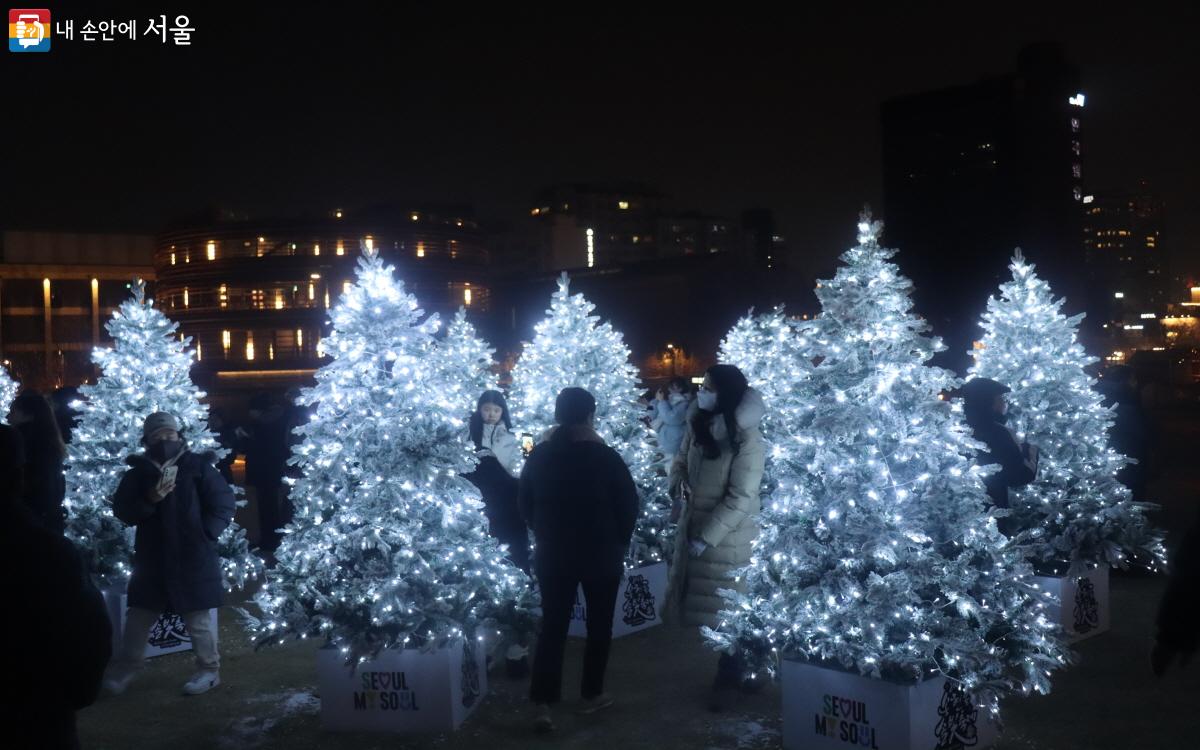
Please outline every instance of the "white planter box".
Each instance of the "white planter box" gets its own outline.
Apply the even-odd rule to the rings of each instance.
[[[391,650],[381,653],[377,659],[359,664],[353,672],[344,662],[344,657],[338,649],[331,648],[319,650],[317,667],[321,702],[321,722],[324,729],[335,731],[373,731],[403,733],[441,732],[456,730],[482,701],[488,690],[484,648],[477,641],[468,649],[460,642],[426,654],[416,650]]]
[[[998,728],[973,703],[966,694],[942,676],[916,684],[897,684],[813,665],[802,661],[785,660],[782,665],[783,709],[783,746],[788,750],[846,750],[857,747],[873,750],[981,750],[993,744],[999,736]]]
[[[149,632],[145,656],[151,658],[192,649],[191,638],[182,619],[175,613],[162,613]],[[121,648],[126,617],[127,597],[123,590],[107,589],[103,593],[113,631],[113,654],[118,654]],[[211,616],[211,627],[215,633],[218,626],[215,608]]]
[[[1111,625],[1109,567],[1105,565],[1091,570],[1083,577],[1075,578],[1038,576],[1033,579],[1043,589],[1054,595],[1056,602],[1047,602],[1047,618],[1060,624],[1069,642],[1075,642],[1108,631]]]
[[[619,588],[613,618],[613,637],[617,638],[661,624],[662,608],[665,597],[667,582],[667,562],[659,562],[628,571]],[[587,607],[581,587],[577,591],[575,606],[572,611],[568,634],[575,637],[586,637],[586,615]]]

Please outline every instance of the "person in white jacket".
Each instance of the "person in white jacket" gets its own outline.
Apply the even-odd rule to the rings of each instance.
[[[671,495],[684,501],[668,583],[667,608],[669,614],[681,613],[683,624],[716,627],[725,601],[718,592],[722,589],[740,590],[744,585],[734,577],[736,571],[750,562],[753,544],[759,529],[758,518],[761,508],[760,489],[765,463],[765,448],[759,425],[766,411],[761,394],[748,386],[745,376],[735,366],[718,364],[710,368],[691,409],[682,445],[673,462],[669,478]],[[727,707],[742,681],[744,666],[731,654],[721,654],[709,707],[717,711]]]
[[[659,448],[668,467],[678,452],[683,440],[688,412],[692,401],[690,384],[686,378],[677,376],[670,380],[665,389],[659,389],[656,393],[654,427],[657,433]]]
[[[503,544],[507,544],[510,559],[523,570],[529,572],[530,554],[527,529],[517,507],[518,472],[521,461],[520,445],[511,431],[511,421],[504,396],[498,391],[488,390],[479,397],[476,409],[469,421],[469,435],[478,460],[476,470],[464,476],[480,490],[489,524],[489,533]]]

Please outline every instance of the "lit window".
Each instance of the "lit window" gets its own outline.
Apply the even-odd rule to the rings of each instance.
[[[343,294],[349,293],[352,284],[349,280],[343,282]]]
[[[255,349],[253,336],[253,332],[247,332],[247,336],[245,348],[245,359],[252,362],[255,358]]]
[[[587,259],[587,267],[594,267],[594,263],[595,259],[594,254],[594,232],[592,228],[588,228],[586,231]]]
[[[327,310],[330,306],[330,294],[327,288],[324,294],[324,306]]]
[[[230,348],[231,344],[231,333],[227,330],[222,330],[222,345],[225,352],[227,353]]]
[[[425,246],[423,241],[418,241],[416,249],[416,257],[421,258],[425,257]]]
[[[1124,294],[1123,292],[1115,292],[1114,294],[1114,298],[1119,299],[1123,299],[1125,295]]]
[[[207,259],[211,261],[215,260],[216,256],[216,246],[214,241],[207,241],[206,247]]]
[[[268,359],[273,362],[274,356],[274,351],[273,342],[269,342],[268,347]]]
[[[1078,132],[1080,129],[1080,119],[1072,117],[1070,121],[1071,128],[1073,132]]]
[[[531,215],[533,216],[537,216],[541,213],[540,208],[539,208],[534,207],[531,211]]]
[[[628,210],[630,206],[629,202],[624,200],[620,200],[622,201],[618,201],[618,208],[621,210]]]
[[[183,305],[185,308],[189,307],[189,291],[186,286],[183,291]]]
[[[223,283],[219,288],[219,304],[220,308],[225,309],[228,303],[227,286]],[[227,344],[225,348],[229,348]]]
[[[338,240],[336,246],[336,255],[340,256],[344,256],[344,244],[342,240]]]
[[[197,362],[202,360],[202,347],[201,343],[197,340],[195,352]]]
[[[342,210],[338,209],[336,210],[335,211],[335,218],[340,219],[344,216]]]
[[[313,282],[309,282],[308,287],[308,299],[311,301],[315,300],[315,285]]]
[[[1078,93],[1068,99],[1068,100],[1071,105],[1079,107],[1083,107],[1085,103],[1085,95],[1082,93]]]
[[[296,329],[296,340],[298,348],[303,348],[303,329]]]
[[[1072,165],[1072,171],[1073,177],[1077,179],[1081,177],[1081,165],[1077,163]]]
[[[318,243],[314,243],[313,250],[313,255],[315,256],[319,256],[320,254],[320,244]]]
[[[472,291],[468,282],[464,288],[463,294],[464,304],[466,306],[470,306],[472,302]]]
[[[420,217],[418,212],[413,212],[410,216],[411,220],[415,222],[419,220]]]
[[[280,289],[276,289],[274,297],[274,307],[276,310],[280,310],[284,308],[284,304],[283,291]]]
[[[369,251],[374,251],[374,239],[369,236],[364,238],[364,242],[365,248]]]
[[[172,266],[176,265],[176,253],[171,251],[170,256],[170,263]]]
[[[1094,200],[1094,196],[1090,195],[1084,195],[1081,201],[1085,204],[1091,204]],[[1095,213],[1098,211],[1094,208],[1090,213]]]

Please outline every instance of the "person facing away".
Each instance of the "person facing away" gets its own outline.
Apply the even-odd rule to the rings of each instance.
[[[36,391],[26,390],[16,397],[11,405],[7,421],[21,434],[25,452],[25,463],[23,467],[24,485],[20,496],[35,518],[46,528],[61,535],[65,526],[63,503],[65,496],[65,480],[63,472],[66,449],[59,433],[58,423],[49,402]]]
[[[656,416],[654,422],[656,427],[659,445],[665,459],[669,464],[677,454],[682,443],[686,425],[688,412],[691,404],[691,387],[687,379],[682,377],[674,377],[668,383],[665,389],[660,389],[656,392],[655,409]]]
[[[1151,446],[1153,431],[1138,394],[1136,374],[1132,367],[1125,365],[1107,367],[1096,389],[1104,395],[1103,406],[1113,408],[1113,422],[1109,432],[1110,446],[1117,452],[1134,460],[1119,470],[1117,477],[1131,492],[1133,501],[1144,501],[1147,496],[1147,484],[1150,479],[1149,460],[1153,453]]]
[[[214,466],[216,455],[209,451],[199,455],[188,450],[176,417],[159,411],[147,417],[143,427],[144,453],[128,457],[129,468],[124,474],[113,497],[114,516],[136,528],[132,573],[127,589],[128,609],[120,651],[105,682],[111,693],[123,693],[143,661],[149,632],[161,613],[168,610],[179,614],[191,635],[197,670],[183,688],[185,694],[198,696],[219,684],[219,657],[212,619],[222,600],[222,575],[217,549],[218,537],[232,521],[236,506],[233,491]]]
[[[554,729],[550,707],[559,702],[565,642],[578,588],[582,587],[586,610],[587,633],[581,690],[582,711],[590,713],[612,705],[612,699],[604,690],[604,680],[612,636],[612,620],[624,565],[639,510],[639,499],[631,474],[618,452],[606,445],[593,428],[596,404],[592,395],[582,388],[565,388],[557,397],[555,411],[556,428],[531,452],[520,478],[519,508],[535,537],[534,568],[541,592],[543,617],[534,659],[530,697],[536,708],[534,727],[540,732]]]
[[[1156,624],[1156,635],[1151,657],[1152,670],[1160,678],[1177,658],[1183,667],[1188,664],[1200,645],[1200,518],[1184,537],[1172,558],[1169,581],[1160,601]]]
[[[958,391],[963,400],[963,410],[966,423],[972,428],[975,438],[986,445],[976,458],[980,465],[998,464],[1000,468],[985,479],[985,487],[994,506],[1004,509],[1009,508],[1009,488],[1027,485],[1036,478],[1039,454],[1037,447],[1028,443],[1018,444],[1017,438],[1007,426],[1007,406],[1004,395],[1010,391],[1009,387],[989,378],[972,378]],[[1000,528],[1007,534],[1012,531],[1006,519],[1001,519]]]
[[[765,448],[759,425],[766,411],[760,392],[750,388],[743,373],[735,366],[719,364],[709,368],[690,412],[686,431],[670,470],[669,485],[672,496],[683,500],[683,510],[677,529],[674,559],[668,579],[668,614],[680,610],[684,624],[716,627],[719,623],[718,611],[725,606],[720,589],[736,590],[743,585],[733,579],[733,572],[749,563],[761,508],[760,487],[765,465]],[[734,655],[720,654],[709,707],[714,710],[725,709],[742,680],[743,666]]]
[[[278,530],[287,523],[286,501],[283,489],[283,479],[289,454],[287,415],[284,406],[270,394],[265,392],[257,394],[250,399],[248,415],[250,419],[248,428],[238,427],[236,433],[240,441],[239,446],[245,457],[245,484],[253,489],[259,524],[259,548],[265,552],[275,552],[282,538]]]
[[[506,401],[499,391],[487,390],[478,398],[476,411],[470,417],[468,425],[469,437],[474,448],[478,462],[474,471],[464,476],[481,491],[490,534],[502,543],[508,545],[509,558],[527,574],[530,569],[530,558],[528,532],[517,505],[518,480],[514,475],[520,463],[521,455],[520,445],[511,431],[511,422]]]
[[[5,674],[13,688],[1,703],[0,720],[4,725],[6,743],[9,747],[63,749],[79,748],[75,712],[95,702],[112,648],[112,630],[102,594],[94,587],[75,547],[60,534],[51,531],[34,518],[20,496],[22,468],[25,463],[20,434],[12,426],[0,425],[0,506],[5,520],[0,525],[0,553],[4,570],[22,572],[8,576],[8,596],[21,605],[22,617],[9,613],[9,642],[18,645],[6,660]]]

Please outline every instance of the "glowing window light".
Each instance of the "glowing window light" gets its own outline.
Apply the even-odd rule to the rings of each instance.
[[[425,257],[425,245],[423,241],[418,241],[416,249],[416,257],[421,258]]]
[[[315,300],[315,285],[313,282],[309,282],[308,287],[308,299],[311,301]]]
[[[472,302],[472,291],[468,282],[464,288],[463,294],[464,302],[464,306],[470,306]]]
[[[296,329],[296,339],[298,348],[303,348],[303,329]]]
[[[229,330],[222,330],[222,340],[223,350],[227,353],[231,346],[231,334]]]
[[[1124,294],[1123,292],[1115,292],[1114,294],[1114,298],[1119,299],[1123,299],[1125,295]]]
[[[620,210],[628,210],[630,206],[629,202],[625,200],[620,200],[617,205]]]
[[[189,290],[186,286],[183,291],[183,305],[185,308],[189,307]]]
[[[269,361],[273,361],[275,353],[274,350],[273,342],[269,342],[268,347],[268,357]]]
[[[343,282],[343,286],[342,288],[343,294],[348,294],[352,285],[352,281],[347,280]]]
[[[420,216],[418,212],[412,212],[410,215],[411,220],[415,222],[419,220]]]
[[[170,265],[174,266],[175,265],[177,264],[177,260],[176,253],[171,251],[170,256]]]
[[[1156,314],[1152,313],[1142,313],[1140,316],[1141,319],[1156,319]]]
[[[227,308],[228,302],[227,286],[223,283],[219,288],[219,307],[223,309]],[[225,348],[229,348],[227,344]]]
[[[214,241],[208,241],[206,245],[206,250],[207,258],[210,262],[216,259],[216,246]]]
[[[1083,108],[1085,104],[1085,95],[1082,93],[1077,93],[1076,95],[1069,97],[1068,101],[1071,105]]]
[[[320,244],[318,243],[314,243],[313,248],[313,255],[315,256],[319,256],[320,254]]]
[[[368,236],[364,238],[364,242],[365,246],[368,251],[374,250],[374,240],[372,236]]]
[[[281,289],[276,289],[274,297],[274,307],[276,310],[280,310],[284,308],[284,304],[283,293]]]
[[[344,244],[342,240],[338,240],[336,246],[336,255],[340,256],[344,256]]]
[[[255,349],[253,336],[253,332],[247,332],[247,336],[245,348],[245,357],[247,361],[253,361],[255,358]]]
[[[324,306],[327,310],[330,306],[330,294],[327,288],[324,294]]]
[[[591,227],[586,230],[587,252],[587,267],[594,267],[594,263],[595,259],[594,254],[594,231]]]
[[[197,361],[202,361],[202,347],[201,343],[197,340],[195,352]]]
[[[335,209],[335,218],[340,219],[343,217],[343,212],[341,209],[337,209],[336,211]]]

